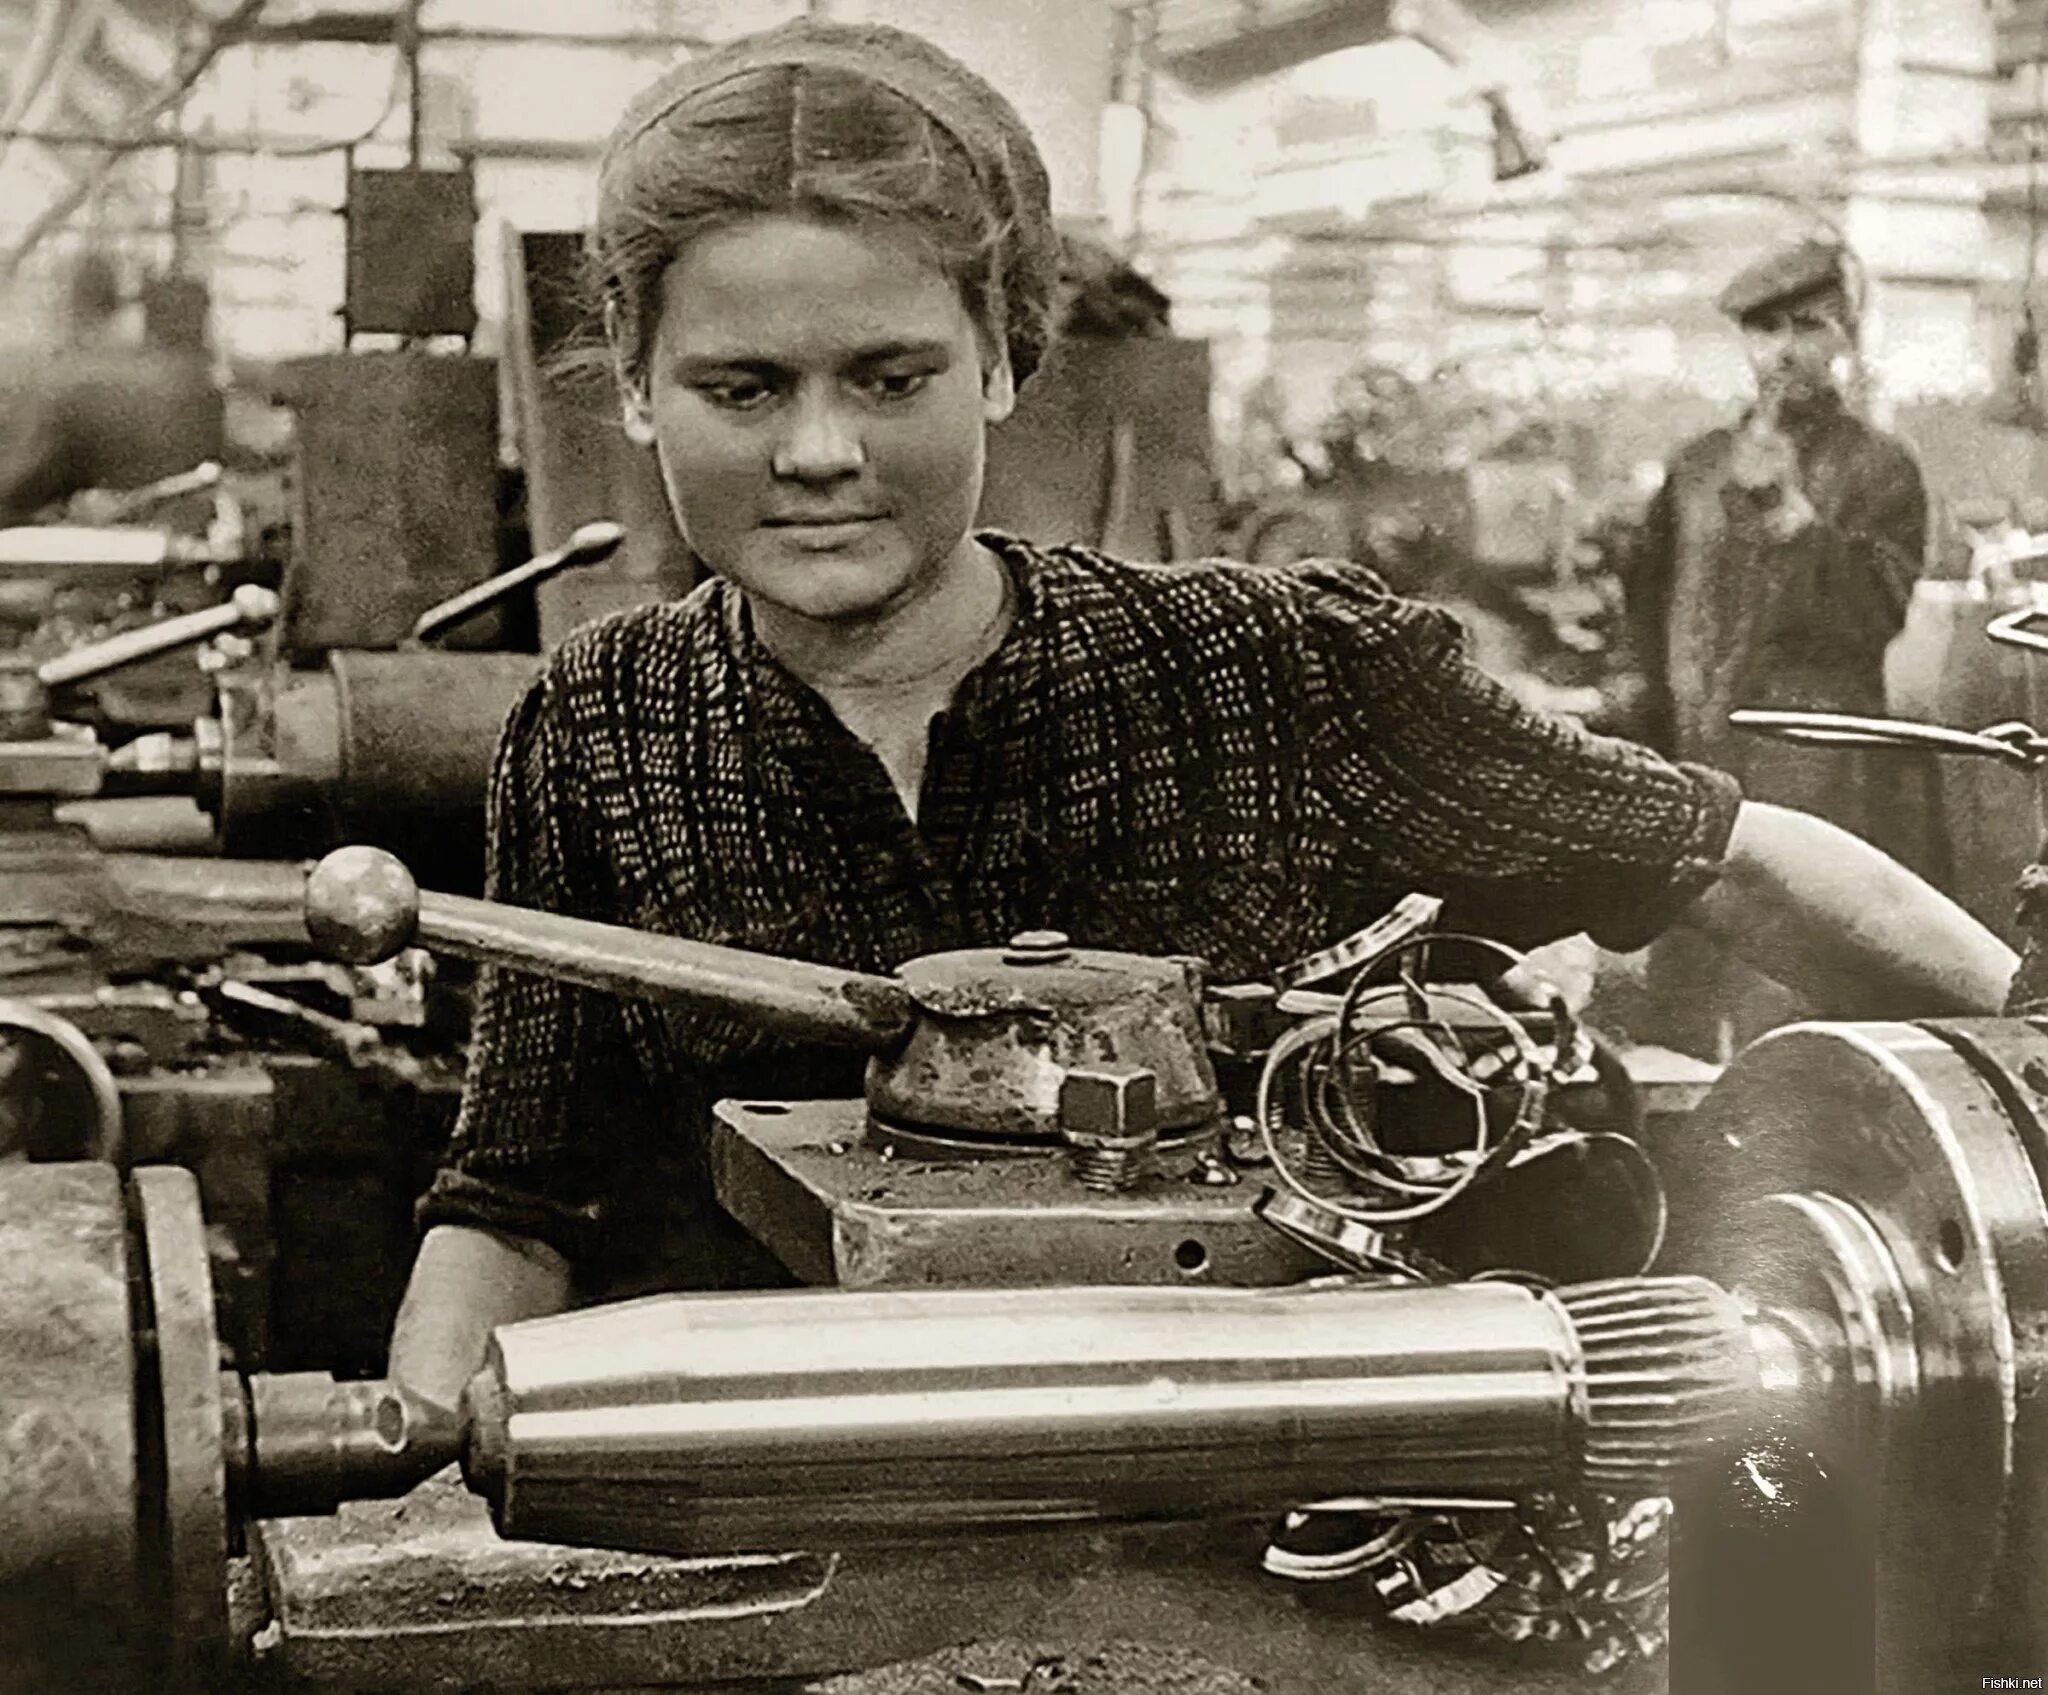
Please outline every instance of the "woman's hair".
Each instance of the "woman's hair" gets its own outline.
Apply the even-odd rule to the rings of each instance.
[[[1015,109],[982,79],[920,37],[887,27],[840,25],[806,19],[728,43],[676,68],[634,103],[606,149],[587,257],[612,351],[633,381],[644,381],[666,268],[695,238],[757,215],[789,215],[855,226],[884,225],[912,234],[956,285],[989,350],[1004,349],[1019,385],[1035,370],[1048,346],[1060,255],[1043,161]]]

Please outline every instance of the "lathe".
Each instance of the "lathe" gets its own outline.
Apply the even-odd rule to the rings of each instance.
[[[327,949],[366,962],[410,943],[650,998],[710,1001],[870,1055],[865,1102],[726,1102],[714,1130],[720,1200],[816,1289],[659,1297],[502,1327],[458,1414],[420,1406],[390,1383],[222,1369],[196,1191],[183,1172],[81,1163],[15,1166],[0,1176],[0,1430],[10,1479],[0,1557],[0,1643],[23,1688],[696,1688],[802,1682],[982,1635],[1133,1637],[1197,1650],[1273,1689],[1667,1687],[1691,1692],[1817,1686],[1918,1695],[1965,1670],[2040,1665],[2048,1423],[2048,1036],[2022,1019],[1792,1027],[1751,1047],[1678,1131],[1575,1129],[1551,1112],[1581,1072],[1585,1046],[1557,1007],[1526,1015],[1427,977],[1428,912],[1413,907],[1338,961],[1343,989],[1207,987],[1194,964],[1095,952],[1044,933],[867,977],[417,890],[389,856],[349,849],[308,880],[307,929]],[[1272,1519],[1365,1525],[1338,1581],[1308,1585]],[[1571,1203],[1599,1138],[1630,1141],[1598,1212]],[[1375,1626],[1389,1616],[1507,1639],[1505,1657]],[[1503,1250],[1488,1213],[1527,1207],[1560,1170],[1550,1215]]]
[[[534,654],[444,650],[432,645],[456,625],[538,582],[606,558],[623,537],[618,525],[590,524],[558,549],[424,611],[404,646],[388,651],[331,650],[317,667],[286,666],[269,651],[283,596],[245,584],[223,603],[41,659],[27,649],[0,653],[0,1157],[185,1164],[201,1176],[226,1335],[240,1361],[362,1368],[378,1361],[410,1246],[409,1204],[455,1109],[462,1068],[455,1037],[438,1028],[440,998],[416,961],[370,974],[307,958],[296,857],[361,836],[423,853],[460,887],[480,876],[483,794],[500,717],[540,665]],[[181,732],[144,731],[105,716],[102,682],[136,664],[200,643],[215,709]]]

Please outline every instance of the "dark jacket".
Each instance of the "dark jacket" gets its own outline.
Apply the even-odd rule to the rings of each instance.
[[[1445,924],[1530,944],[1584,929],[1617,948],[1640,946],[1715,879],[1739,798],[1726,779],[1531,712],[1465,662],[1458,625],[1442,611],[1396,598],[1359,567],[1135,566],[1075,548],[1042,549],[990,534],[1018,594],[1015,624],[934,725],[919,817],[910,821],[880,761],[756,641],[740,597],[723,583],[577,631],[510,719],[491,790],[489,891],[498,899],[867,971],[890,971],[912,957],[1054,926],[1090,946],[1208,958],[1221,982],[1263,977],[1422,889],[1445,899]],[[423,1221],[477,1224],[550,1240],[616,1287],[639,1203],[703,1208],[709,1107],[719,1097],[859,1095],[861,1057],[793,1047],[735,1016],[675,1013],[511,971],[485,972],[467,1090],[447,1166],[422,1209]]]
[[[1719,428],[1687,444],[1674,459],[1631,562],[1627,590],[1632,631],[1650,687],[1654,741],[1676,757],[1715,765],[1737,777],[1747,797],[1812,811],[1897,852],[1895,802],[1883,796],[1884,757],[1794,747],[1729,728],[1727,715],[1738,706],[1824,710],[1870,715],[1884,712],[1884,651],[1902,626],[1927,547],[1927,503],[1920,470],[1908,448],[1834,404],[1787,414],[1780,425],[1795,448],[1802,491],[1817,515],[1803,531],[1781,542],[1766,532],[1769,496],[1736,485],[1730,470],[1737,431]]]

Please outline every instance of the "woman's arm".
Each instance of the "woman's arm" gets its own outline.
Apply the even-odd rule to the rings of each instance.
[[[388,1376],[436,1406],[455,1408],[464,1385],[482,1362],[491,1332],[499,1325],[560,1311],[568,1302],[572,1274],[567,1259],[545,1244],[472,1226],[436,1225],[423,1239],[394,1328],[388,1366]]]
[[[1825,1016],[1907,1018],[1999,1012],[2017,963],[2015,953],[1945,895],[1863,840],[1810,814],[1747,801],[1738,813],[1721,879],[1679,919],[1802,996]]]
[[[542,976],[486,966],[478,984],[464,1097],[442,1166],[417,1212],[426,1232],[391,1339],[390,1374],[430,1401],[451,1406],[478,1364],[496,1325],[556,1310],[565,1305],[577,1262],[592,1249],[613,1174],[646,1126],[638,1070],[617,999]],[[495,900],[587,917],[613,914],[578,908],[604,885],[601,857],[591,839],[574,779],[576,755],[550,708],[547,685],[537,682],[509,718],[497,753],[489,796],[486,892]]]

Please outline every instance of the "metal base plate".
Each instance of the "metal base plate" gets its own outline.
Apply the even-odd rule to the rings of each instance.
[[[1162,1154],[1157,1169],[1126,1194],[1109,1195],[1083,1188],[1062,1155],[941,1162],[887,1156],[867,1140],[867,1109],[859,1102],[725,1103],[718,1106],[713,1143],[714,1178],[720,1203],[805,1283],[848,1288],[1212,1282],[1238,1286],[1279,1286],[1330,1268],[1254,1216],[1252,1207],[1264,1184],[1251,1172],[1231,1186],[1211,1186],[1198,1178],[1204,1168],[1193,1153]]]

